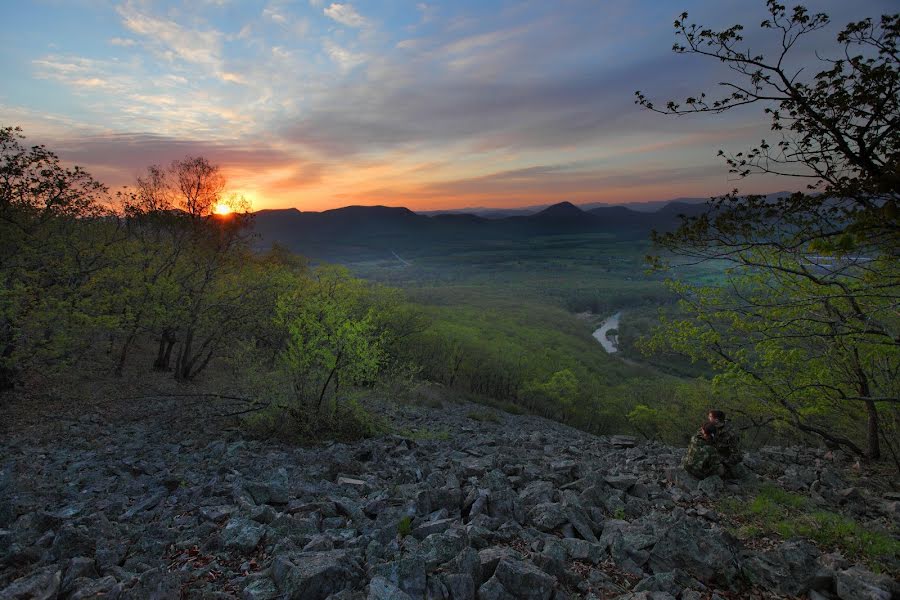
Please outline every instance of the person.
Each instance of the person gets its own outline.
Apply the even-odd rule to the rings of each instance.
[[[711,422],[705,422],[697,433],[692,437],[686,454],[682,462],[682,468],[690,474],[700,479],[715,475],[722,475],[724,471],[720,455],[714,444],[717,438],[718,426]]]
[[[717,429],[715,440],[713,444],[719,455],[724,468],[725,476],[732,478],[737,478],[739,474],[739,470],[736,466],[742,461],[742,455],[739,438],[737,434],[731,427],[726,418],[725,412],[717,409],[713,409],[708,412],[708,423],[714,424]]]

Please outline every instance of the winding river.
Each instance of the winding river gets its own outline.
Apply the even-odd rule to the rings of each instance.
[[[611,354],[618,352],[618,334],[615,335],[610,338],[606,336],[611,329],[618,329],[621,315],[621,310],[609,317],[601,323],[600,327],[593,332],[593,336],[602,346],[606,352]]]

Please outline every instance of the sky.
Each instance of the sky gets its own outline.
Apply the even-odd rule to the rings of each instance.
[[[521,0],[517,1],[285,0],[195,0],[180,2],[86,0],[0,1],[0,20],[5,24],[0,62],[0,126],[21,125],[29,143],[44,143],[67,162],[81,165],[113,190],[133,182],[148,166],[200,154],[223,168],[231,190],[245,196],[255,209],[295,207],[301,210],[320,210],[355,204],[381,204],[427,210],[467,207],[515,207],[566,201],[615,203],[718,195],[734,188],[755,193],[801,188],[802,183],[762,177],[736,181],[716,154],[719,149],[741,151],[767,135],[769,124],[758,106],[724,114],[669,117],[646,111],[633,103],[635,89],[661,101],[711,89],[731,76],[718,62],[672,53],[674,17],[686,9],[692,20],[716,28],[744,23],[753,49],[769,49],[776,40],[758,35],[755,26],[766,16],[763,0]],[[800,49],[799,62],[828,50],[840,24],[897,10],[893,0],[810,0],[807,7],[832,15],[834,26]]]

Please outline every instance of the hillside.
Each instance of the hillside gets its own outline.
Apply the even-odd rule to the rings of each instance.
[[[277,243],[295,252],[313,257],[336,260],[383,256],[396,252],[422,252],[440,254],[446,245],[470,242],[480,244],[518,242],[544,236],[593,233],[613,235],[624,240],[646,239],[652,230],[670,230],[680,222],[679,214],[698,214],[706,209],[703,204],[674,203],[654,212],[640,212],[621,206],[596,208],[584,210],[568,202],[561,202],[531,214],[490,218],[468,213],[417,214],[405,208],[378,206],[353,206],[321,212],[302,212],[295,209],[264,210],[255,213],[254,226],[261,248]]]
[[[9,600],[32,598],[213,598],[339,600],[617,598],[621,599],[784,598],[810,593],[810,598],[891,598],[898,584],[832,551],[830,546],[763,533],[740,540],[733,535],[740,523],[726,507],[747,502],[762,490],[788,488],[808,495],[817,510],[836,508],[872,524],[897,517],[897,497],[874,478],[859,479],[845,463],[814,450],[767,448],[744,457],[748,471],[744,480],[723,482],[715,476],[698,483],[677,467],[683,450],[623,437],[597,437],[541,418],[506,414],[463,403],[445,403],[439,408],[379,403],[375,410],[391,420],[394,433],[354,443],[305,448],[243,437],[226,414],[244,407],[208,400],[149,395],[140,402],[103,401],[93,406],[52,405],[0,415],[5,426],[0,437],[0,597]],[[897,570],[896,555],[885,557],[889,569]]]

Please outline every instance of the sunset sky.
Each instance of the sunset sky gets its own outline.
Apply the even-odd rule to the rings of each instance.
[[[639,88],[658,100],[681,97],[709,88],[729,75],[720,64],[671,53],[673,19],[684,9],[696,21],[716,28],[744,22],[756,50],[771,47],[771,40],[754,37],[757,24],[765,17],[764,0],[589,0],[403,2],[399,0],[359,0],[343,3],[320,0],[277,1],[200,0],[180,2],[63,0],[0,3],[4,33],[0,58],[0,124],[23,126],[29,142],[47,144],[64,159],[81,165],[112,188],[130,183],[147,165],[200,154],[223,166],[231,188],[245,195],[256,209],[283,207],[317,210],[353,204],[383,204],[425,209],[477,206],[521,206],[562,201],[611,203],[719,194],[737,186],[750,193],[801,187],[772,179],[733,180],[715,153],[720,148],[739,150],[761,139],[768,124],[758,108],[720,116],[673,118],[646,112],[633,104],[633,92]],[[835,22],[818,47],[848,21],[896,10],[895,1],[807,1],[810,10],[828,12]],[[809,57],[817,42],[803,48]]]

